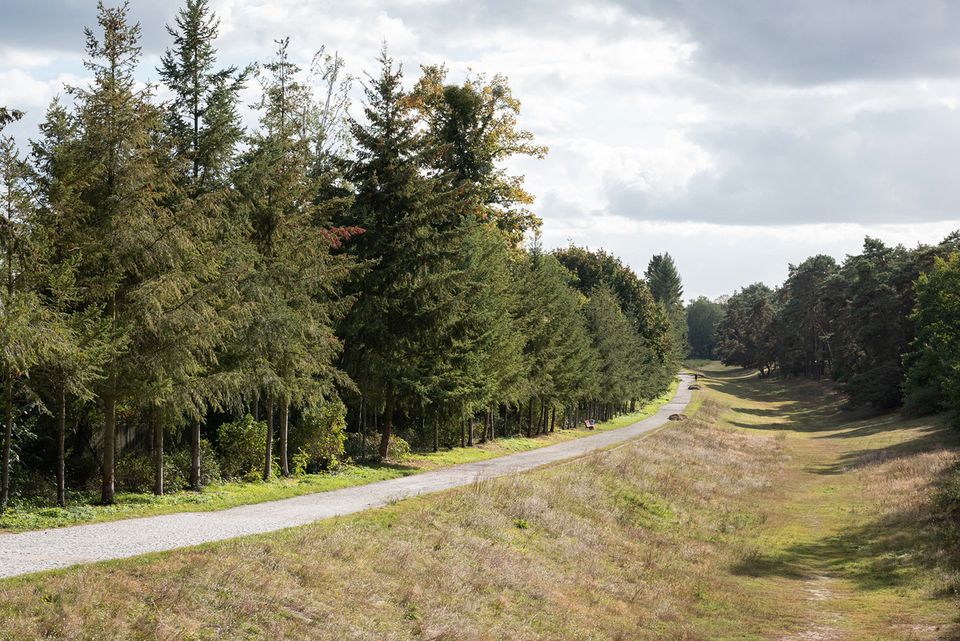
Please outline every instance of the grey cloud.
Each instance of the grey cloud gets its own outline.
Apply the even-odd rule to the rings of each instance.
[[[695,175],[684,190],[663,194],[652,193],[627,178],[608,177],[604,186],[610,212],[632,218],[673,221],[702,221],[733,224],[760,225],[853,222],[868,223],[925,222],[960,220],[960,184],[954,172],[960,141],[960,114],[946,108],[863,113],[851,121],[811,131],[789,131],[782,129],[753,129],[743,126],[700,131],[691,137],[713,157],[716,167]]]
[[[0,43],[8,47],[29,50],[47,50],[67,52],[73,56],[83,48],[83,26],[94,27],[96,23],[97,0],[5,0],[3,4],[3,18],[0,22]],[[180,3],[167,0],[134,0],[130,6],[132,19],[141,22],[143,34],[142,46],[146,52],[160,52],[168,43],[168,38],[163,25],[172,21]],[[118,1],[104,3],[108,6],[120,5]]]
[[[621,6],[638,15],[658,18],[686,31],[699,46],[697,61],[706,70],[763,81],[803,84],[821,83],[869,78],[874,79],[899,78],[916,75],[934,77],[955,75],[960,68],[960,41],[956,36],[956,26],[960,21],[960,3],[944,0],[881,0],[870,2],[811,0],[786,2],[763,0],[622,0]]]

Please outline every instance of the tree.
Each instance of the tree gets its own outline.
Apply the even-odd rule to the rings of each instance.
[[[95,400],[94,386],[101,380],[103,366],[109,355],[108,327],[98,306],[82,307],[83,296],[78,284],[82,277],[77,271],[80,264],[74,250],[79,240],[71,236],[77,229],[73,222],[87,210],[81,196],[86,180],[78,155],[81,151],[77,119],[72,116],[57,99],[48,108],[45,121],[40,125],[41,137],[32,143],[32,178],[36,201],[31,233],[36,271],[35,287],[52,324],[57,328],[60,340],[50,346],[50,357],[43,361],[35,378],[37,392],[48,408],[55,408],[57,453],[56,476],[58,506],[66,506],[65,488],[66,422],[71,401],[86,403]]]
[[[762,283],[756,283],[732,295],[726,305],[726,313],[717,330],[717,352],[724,364],[756,368],[762,376],[769,376],[776,364],[777,346],[775,292]]]
[[[166,27],[175,44],[161,58],[160,78],[174,95],[165,107],[166,133],[173,142],[173,157],[179,173],[177,180],[179,200],[172,207],[185,213],[180,222],[189,229],[196,250],[184,276],[184,288],[194,292],[189,304],[179,308],[184,313],[174,314],[177,327],[165,326],[164,332],[175,332],[190,355],[180,355],[195,366],[181,371],[178,378],[171,380],[166,402],[173,421],[183,417],[191,423],[191,487],[196,490],[200,483],[200,429],[208,407],[220,408],[232,399],[236,391],[231,376],[220,367],[217,358],[229,336],[245,319],[247,303],[238,285],[248,275],[252,258],[245,234],[246,227],[228,208],[230,174],[235,164],[236,147],[243,134],[236,103],[246,76],[234,67],[218,70],[215,43],[220,25],[207,0],[188,0],[175,19],[176,27]],[[162,456],[163,425],[156,422],[157,477],[155,492],[163,493]]]
[[[576,275],[575,285],[583,295],[588,297],[600,287],[610,288],[616,295],[621,309],[630,319],[641,342],[643,383],[635,392],[638,398],[653,398],[668,386],[676,371],[673,346],[675,339],[671,330],[667,310],[655,302],[648,285],[618,258],[602,250],[594,251],[572,245],[552,252],[563,265]]]
[[[2,450],[0,457],[0,512],[6,509],[10,496],[10,472],[16,389],[30,369],[37,365],[52,338],[49,334],[44,310],[30,280],[32,263],[28,223],[32,206],[30,189],[28,185],[29,171],[27,163],[22,159],[12,138],[0,136],[0,207],[2,211],[0,222],[0,265],[2,269],[3,286],[0,290],[0,354],[3,383],[4,420]]]
[[[655,301],[664,305],[669,309],[682,304],[683,289],[680,277],[674,261],[669,253],[653,255],[649,263],[645,275]]]
[[[497,75],[490,79],[482,75],[467,80],[460,85],[447,83],[447,69],[443,66],[423,67],[423,74],[412,95],[428,127],[426,143],[430,151],[430,164],[439,171],[445,173],[459,199],[482,221],[491,221],[515,244],[519,244],[526,233],[539,227],[540,221],[528,208],[533,202],[533,196],[524,189],[522,176],[510,175],[502,164],[516,156],[544,157],[548,149],[544,146],[534,144],[532,133],[518,128],[520,102],[514,98],[506,77]]]
[[[671,357],[672,369],[676,368],[689,351],[687,339],[687,326],[682,301],[683,288],[679,274],[673,259],[669,253],[653,255],[648,265],[645,276],[655,301],[664,308],[671,330]]]
[[[448,278],[457,260],[457,209],[446,208],[440,182],[424,175],[425,141],[409,96],[402,88],[402,73],[384,49],[379,58],[381,70],[365,84],[364,123],[353,119],[350,124],[356,148],[356,159],[347,175],[357,190],[353,211],[355,223],[366,231],[352,244],[357,257],[369,266],[356,288],[356,301],[342,328],[346,345],[345,365],[370,406],[382,408],[384,418],[381,431],[380,456],[386,458],[397,410],[420,410],[429,400],[430,377],[437,366],[429,360],[449,345],[445,315],[452,291]]]
[[[931,271],[920,275],[916,285],[916,306],[912,316],[917,328],[917,334],[912,344],[912,352],[907,358],[908,371],[905,386],[909,406],[917,413],[930,413],[946,409],[960,413],[960,297],[960,253],[952,253],[946,258],[936,258]]]
[[[249,391],[266,398],[267,439],[264,461],[264,479],[273,475],[274,423],[275,409],[280,411],[280,471],[289,475],[287,436],[290,404],[314,404],[335,393],[336,386],[350,383],[334,363],[342,347],[332,328],[345,312],[348,303],[339,290],[352,271],[350,254],[332,252],[359,230],[331,227],[332,214],[317,198],[320,187],[313,172],[316,155],[311,143],[316,140],[315,132],[304,125],[314,106],[309,88],[299,80],[300,69],[288,59],[289,40],[279,40],[276,58],[257,71],[264,92],[261,101],[261,130],[251,136],[236,177],[241,209],[248,215],[252,241],[257,251],[255,276],[247,285],[248,295],[255,303],[250,322],[242,331],[241,357]]]
[[[819,255],[807,259],[798,265],[789,267],[789,276],[778,294],[781,300],[779,319],[781,336],[779,361],[782,369],[787,373],[804,375],[810,377],[820,377],[830,371],[833,325],[825,300],[825,291],[831,280],[839,271],[836,261],[831,256]]]
[[[101,499],[105,504],[114,502],[114,467],[118,403],[130,402],[140,409],[157,405],[162,386],[154,368],[175,362],[171,352],[156,352],[157,344],[149,345],[167,316],[181,301],[180,261],[195,255],[192,239],[169,206],[176,187],[162,132],[162,113],[151,104],[152,88],[139,88],[134,76],[140,56],[140,25],[128,23],[128,4],[108,9],[100,2],[97,8],[101,37],[86,29],[87,67],[94,79],[88,88],[71,88],[76,104],[80,133],[77,152],[78,174],[84,177],[78,198],[82,204],[65,223],[77,258],[77,286],[83,293],[82,310],[101,309],[109,326],[110,356],[104,368],[104,378],[97,391],[103,414]],[[162,346],[180,348],[172,336],[166,336]],[[190,368],[190,363],[175,366]]]
[[[710,300],[704,296],[700,296],[695,300],[691,301],[686,310],[688,340],[691,347],[690,356],[694,358],[707,359],[712,359],[716,357],[717,329],[724,315],[724,309],[722,305]]]
[[[11,109],[7,107],[0,107],[0,131],[2,131],[5,126],[22,118],[24,114],[23,112],[15,109]]]

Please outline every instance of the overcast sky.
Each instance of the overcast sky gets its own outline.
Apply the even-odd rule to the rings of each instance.
[[[321,45],[340,51],[354,75],[370,67],[384,38],[413,81],[420,64],[446,62],[454,79],[470,71],[506,74],[523,106],[521,124],[551,149],[545,160],[514,163],[534,192],[547,246],[573,243],[609,249],[642,273],[651,254],[668,251],[677,259],[688,297],[703,294],[714,297],[756,281],[781,283],[788,265],[818,252],[841,257],[857,251],[865,234],[908,245],[938,241],[960,225],[960,43],[960,2],[927,0],[813,0],[774,2],[767,0],[641,0],[587,3],[564,0],[395,0],[389,1],[211,0],[222,21],[220,45],[223,62],[242,64],[270,57],[276,37],[291,36],[294,55],[305,64]],[[47,103],[66,83],[84,83],[82,26],[95,24],[95,0],[5,0],[0,33],[0,104],[27,110],[28,118],[9,129],[22,141],[32,135]],[[145,56],[141,78],[156,79],[157,58],[169,42],[163,24],[171,22],[178,3],[171,0],[132,0],[133,16],[142,22]]]

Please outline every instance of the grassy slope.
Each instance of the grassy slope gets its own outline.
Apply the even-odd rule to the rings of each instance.
[[[957,639],[957,557],[946,554],[939,541],[941,523],[930,518],[931,485],[957,460],[956,435],[937,421],[898,421],[896,417],[858,418],[843,413],[826,387],[755,381],[733,372],[714,371],[695,418],[635,443],[572,463],[305,527],[180,551],[0,582],[0,638],[114,639],[703,639]]]
[[[559,443],[596,433],[580,426],[576,429],[564,430],[532,438],[518,437],[501,438],[469,448],[455,448],[434,453],[417,454],[400,464],[344,465],[336,473],[307,475],[299,478],[279,479],[269,482],[231,482],[214,484],[199,492],[183,491],[159,497],[146,493],[118,493],[116,505],[107,506],[96,505],[94,495],[74,497],[66,509],[56,507],[20,505],[0,515],[0,534],[4,530],[13,532],[190,511],[211,511],[337,489],[405,476],[456,464],[484,460]],[[626,426],[650,416],[673,396],[677,385],[675,381],[664,394],[629,414],[598,424],[596,431],[605,431]]]

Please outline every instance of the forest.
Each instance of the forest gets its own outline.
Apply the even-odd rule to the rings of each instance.
[[[119,490],[195,490],[218,478],[265,479],[331,469],[341,460],[390,459],[412,448],[424,451],[520,434],[528,437],[621,413],[667,389],[688,349],[680,278],[669,254],[655,256],[642,278],[613,255],[576,246],[545,252],[523,177],[506,172],[503,162],[516,156],[542,157],[548,152],[517,124],[521,106],[505,77],[477,75],[452,80],[444,66],[424,67],[409,85],[385,46],[372,72],[360,80],[348,75],[343,58],[320,47],[306,67],[291,59],[289,39],[278,39],[274,58],[241,68],[218,63],[218,21],[206,0],[187,0],[169,31],[169,45],[156,71],[159,85],[141,84],[140,26],[129,19],[128,5],[98,7],[98,25],[85,31],[85,63],[91,84],[65,87],[24,150],[9,136],[0,137],[2,368],[4,414],[0,511],[28,502],[65,505],[71,500],[113,503]],[[244,127],[241,90],[256,88],[258,124]],[[10,105],[0,110],[0,128],[23,115]],[[362,90],[361,106],[350,105],[355,87]]]
[[[841,263],[826,255],[812,256],[798,265],[790,265],[787,280],[777,289],[757,282],[715,302],[702,297],[687,306],[688,331],[693,355],[699,358],[720,358],[725,364],[756,369],[762,378],[776,374],[789,377],[828,378],[838,382],[851,407],[870,406],[884,411],[903,406],[908,415],[918,416],[947,411],[960,412],[960,230],[933,246],[920,245],[912,249],[888,246],[878,239],[866,238],[861,253],[849,256]]]

